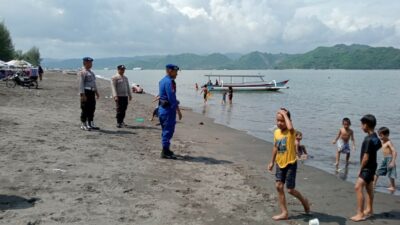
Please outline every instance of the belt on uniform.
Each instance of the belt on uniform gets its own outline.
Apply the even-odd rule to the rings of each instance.
[[[84,89],[86,90],[95,91],[97,89],[90,87],[85,87]]]
[[[160,99],[159,102],[159,106],[161,106],[161,107],[166,109],[170,107],[171,105],[169,101],[168,100],[164,100]]]

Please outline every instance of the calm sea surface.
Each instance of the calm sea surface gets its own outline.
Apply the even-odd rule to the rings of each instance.
[[[378,122],[377,128],[387,126],[391,131],[391,138],[395,146],[400,150],[400,71],[393,70],[379,71],[325,70],[277,70],[231,71],[227,70],[221,71],[189,71],[182,70],[177,78],[178,90],[178,97],[182,105],[190,107],[195,111],[215,119],[215,121],[233,128],[246,131],[252,135],[271,142],[275,123],[275,113],[281,106],[290,109],[295,128],[303,132],[303,142],[312,158],[308,160],[307,164],[337,175],[338,178],[352,182],[356,181],[356,174],[359,164],[360,147],[365,134],[361,131],[359,119],[365,114],[370,113],[376,115]],[[279,92],[256,92],[234,93],[233,106],[220,104],[222,97],[221,93],[215,92],[207,105],[203,104],[202,96],[194,88],[195,83],[204,84],[207,80],[204,74],[249,75],[265,75],[265,79],[278,81],[288,79],[290,88]],[[334,165],[336,147],[331,143],[341,126],[342,117],[349,117],[353,123],[352,128],[355,132],[356,147],[357,151],[351,155],[351,163],[347,170],[344,167],[344,154],[341,158],[341,170],[337,172]],[[164,75],[164,71],[155,70],[131,71],[126,72],[131,83],[137,83],[144,87],[145,91],[152,94],[158,94],[158,82]],[[387,177],[382,177],[377,187],[379,191],[386,192],[388,181]],[[95,73],[109,79],[115,71],[100,70]],[[383,154],[379,152],[379,164]],[[400,156],[396,163],[400,168]],[[400,186],[400,179],[397,178],[396,183]],[[397,195],[400,192],[398,187]]]

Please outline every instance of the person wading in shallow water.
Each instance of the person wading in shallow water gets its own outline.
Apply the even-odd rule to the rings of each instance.
[[[89,57],[85,57],[83,60],[83,66],[82,70],[78,72],[79,88],[81,107],[81,129],[87,131],[94,130],[98,130],[100,127],[96,127],[93,121],[96,104],[96,98],[99,99],[99,94],[97,89],[96,80],[96,76],[91,70],[93,62],[93,59]]]
[[[167,75],[159,82],[159,118],[162,129],[162,147],[161,158],[172,159],[176,159],[176,157],[170,149],[170,141],[172,138],[175,130],[176,118],[177,112],[180,120],[182,119],[182,115],[179,106],[179,102],[176,97],[176,92],[177,90],[175,80],[178,74],[179,67],[169,63],[166,67],[166,71]]]
[[[128,102],[132,100],[132,96],[128,79],[124,74],[126,69],[124,65],[120,65],[117,67],[118,73],[112,77],[111,81],[111,85],[112,93],[114,100],[116,103],[116,111],[117,127],[119,128],[126,127],[124,120],[128,104]]]
[[[232,102],[233,98],[233,88],[230,86],[228,90],[228,92],[229,104],[231,104],[232,106],[233,100]]]

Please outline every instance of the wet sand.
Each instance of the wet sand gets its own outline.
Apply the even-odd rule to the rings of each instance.
[[[312,216],[304,215],[301,205],[289,195],[290,221],[273,222],[271,216],[279,212],[273,176],[264,170],[270,156],[271,144],[236,130],[219,125],[199,114],[184,109],[184,118],[177,126],[172,148],[176,153],[182,156],[180,160],[164,160],[159,158],[160,148],[160,130],[156,123],[147,120],[155,106],[150,102],[154,97],[147,95],[136,95],[128,108],[126,122],[130,127],[121,129],[115,128],[114,102],[105,96],[110,96],[109,82],[98,80],[101,97],[98,102],[95,120],[102,130],[86,132],[79,130],[79,101],[76,76],[47,73],[39,91],[19,88],[9,89],[0,83],[0,224],[86,224],[250,224],[307,224],[310,219],[317,217],[322,224],[354,224],[347,219],[355,213],[355,197],[352,184],[345,182],[334,176],[311,167],[299,165],[297,187],[312,202]],[[400,197],[381,193],[376,193],[375,217],[359,224],[400,224]],[[146,118],[145,123],[137,123],[136,118]]]

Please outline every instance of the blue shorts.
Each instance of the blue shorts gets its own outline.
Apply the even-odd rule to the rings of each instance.
[[[275,175],[276,179],[277,182],[281,182],[285,184],[286,182],[286,187],[289,189],[294,189],[296,184],[297,165],[297,162],[296,162],[292,164],[288,164],[285,168],[280,168],[277,164],[276,167],[276,171]]]
[[[350,154],[351,150],[350,148],[350,144],[348,143],[344,143],[343,140],[339,139],[341,140],[338,140],[337,144],[338,150],[340,153],[346,154]]]

